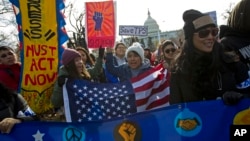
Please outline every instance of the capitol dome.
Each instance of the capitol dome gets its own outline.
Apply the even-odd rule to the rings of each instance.
[[[148,9],[148,17],[146,21],[144,22],[144,26],[148,26],[148,35],[152,34],[153,33],[157,33],[159,30],[159,26],[156,21],[156,20],[151,17],[150,12]]]

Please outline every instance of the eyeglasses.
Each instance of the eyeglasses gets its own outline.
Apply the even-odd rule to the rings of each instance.
[[[13,52],[8,52],[7,54],[3,54],[2,53],[1,58],[6,58],[8,56],[12,56],[13,54]]]
[[[194,34],[198,34],[199,38],[205,38],[206,37],[211,33],[212,36],[217,36],[217,35],[219,31],[219,29],[218,28],[215,28],[211,29],[204,29],[200,30]]]
[[[172,49],[166,49],[164,52],[168,54],[168,53],[172,52],[172,53],[176,51],[176,49],[174,48],[170,48]]]

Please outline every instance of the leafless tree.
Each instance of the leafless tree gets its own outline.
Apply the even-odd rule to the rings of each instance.
[[[16,21],[15,16],[12,5],[8,0],[1,0],[0,3],[0,38],[0,45],[8,45],[14,48],[16,48],[19,41],[17,28],[17,24]]]
[[[225,20],[227,20],[231,12],[235,5],[235,3],[230,3],[228,9],[226,9],[224,13],[221,14],[222,18]]]
[[[76,3],[69,2],[66,6],[64,10],[64,14],[66,17],[66,21],[68,25],[66,27],[67,32],[70,38],[69,41],[68,46],[71,47],[79,46],[83,47],[88,50],[87,47],[87,45],[85,39],[85,9],[83,8],[79,8]]]

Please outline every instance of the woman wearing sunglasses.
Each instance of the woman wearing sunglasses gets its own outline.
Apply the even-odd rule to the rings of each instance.
[[[21,67],[21,63],[17,61],[17,57],[13,49],[9,47],[5,46],[1,46],[0,49],[0,82],[7,86],[9,88],[15,91],[18,91],[18,87],[20,78]]]
[[[185,41],[183,45],[183,49],[180,55],[177,59],[172,69],[170,88],[171,93],[170,96],[170,104],[174,104],[179,103],[197,101],[208,100],[212,100],[223,97],[222,98],[226,104],[236,104],[242,97],[243,99],[243,94],[239,92],[240,87],[240,83],[248,79],[248,76],[244,73],[239,77],[229,68],[227,62],[222,58],[226,58],[221,46],[217,41],[218,28],[210,16],[202,13],[196,10],[191,9],[184,12],[183,15],[183,19],[185,23],[183,28],[185,37]],[[234,59],[237,61],[237,58]]]
[[[166,40],[162,42],[160,46],[162,54],[162,58],[161,60],[163,64],[164,68],[169,69],[171,67],[172,63],[172,62],[177,54],[179,52],[177,47],[173,41],[169,40]]]

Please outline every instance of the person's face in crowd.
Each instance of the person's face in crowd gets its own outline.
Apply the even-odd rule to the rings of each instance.
[[[0,53],[0,62],[1,64],[10,65],[15,64],[17,61],[16,55],[11,49],[7,50],[9,49],[5,50],[1,50]]]
[[[202,52],[208,53],[212,51],[214,43],[215,43],[216,37],[218,33],[218,28],[212,27],[207,27],[209,28],[202,29],[197,32],[193,34],[193,43],[195,48]]]
[[[81,57],[76,57],[74,60],[76,68],[80,75],[81,72],[82,74],[83,69],[83,65],[84,65]]]
[[[140,67],[142,63],[142,59],[141,58],[136,52],[132,51],[130,51],[129,53],[128,51],[127,58],[128,64],[131,69],[136,69]]]
[[[116,56],[123,57],[125,56],[126,48],[124,45],[120,44],[120,46],[119,44],[115,51]]]
[[[164,49],[163,53],[165,58],[171,60],[173,59],[176,53],[176,49],[173,45],[169,44],[164,48]]]
[[[78,50],[78,51],[81,55],[82,60],[84,64],[87,62],[87,56],[85,52],[81,50]]]

